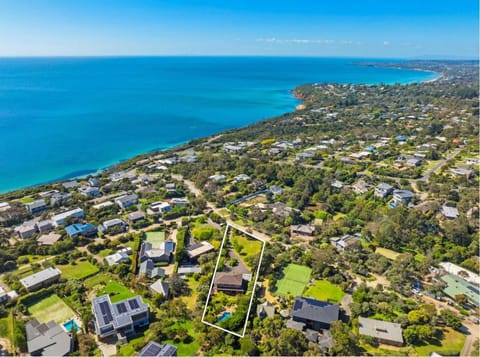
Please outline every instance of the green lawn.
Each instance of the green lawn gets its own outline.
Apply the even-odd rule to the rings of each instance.
[[[391,260],[395,260],[401,253],[399,253],[389,249],[378,247],[377,249],[376,247],[375,253],[377,253]]]
[[[186,296],[182,296],[181,298],[185,304],[186,304],[189,309],[194,310],[195,308],[196,300],[198,295],[198,291],[199,281],[197,281],[192,277],[194,276],[190,276],[185,280],[190,290],[190,295]]]
[[[112,280],[111,276],[110,276],[106,274],[99,274],[84,280],[84,284],[87,289],[91,289],[96,286],[99,285],[105,285]]]
[[[55,294],[53,294],[37,302],[32,305],[28,306],[28,311],[31,316],[39,320],[40,322],[45,323],[51,320],[53,320],[58,323],[61,323],[74,317],[74,312],[60,297]]]
[[[133,297],[137,295],[131,291],[126,287],[122,284],[112,279],[112,280],[107,283],[105,287],[98,292],[97,296],[108,294],[110,295],[111,302],[113,303],[129,298]]]
[[[95,274],[99,271],[98,267],[85,260],[86,261],[80,261],[75,265],[62,265],[56,266],[61,270],[63,278],[70,279],[83,279],[87,277],[91,276]]]
[[[316,280],[314,285],[309,287],[304,294],[304,296],[311,297],[322,301],[326,301],[334,303],[339,303],[345,294],[339,287],[325,280]]]
[[[147,232],[145,233],[146,237],[146,241],[150,243],[154,246],[159,246],[160,243],[164,241],[165,241],[165,232],[161,231],[155,231],[153,232]]]
[[[32,255],[28,254],[30,255],[22,255],[17,258],[17,261],[22,259],[27,258],[29,262],[30,263],[34,263],[40,260],[48,258],[49,256],[36,255]]]
[[[233,234],[231,239],[232,239],[233,246],[237,252],[242,256],[247,257],[255,255],[260,253],[262,248],[263,243],[259,240],[252,238],[248,238],[243,234],[240,233],[233,228],[230,229],[234,229]]]
[[[193,323],[190,319],[189,321],[185,321],[176,323],[171,327],[174,328],[183,327],[188,331],[188,335],[192,337],[193,341],[187,342],[189,343],[176,342],[172,340],[162,341],[162,343],[169,343],[176,346],[178,348],[177,353],[178,356],[194,356],[199,352],[200,346],[195,337],[197,333],[193,327]]]
[[[441,355],[444,356],[459,355],[463,347],[466,337],[465,335],[461,333],[450,328],[446,328],[442,331],[444,332],[443,339],[437,344],[432,344],[421,346],[416,346],[415,349],[419,357],[420,356],[430,356],[431,352],[436,352]]]
[[[0,337],[10,338],[10,333],[8,317],[6,317],[0,319]]]
[[[282,279],[277,282],[276,287],[277,287],[276,294],[284,296],[290,295],[297,296],[302,295],[305,288],[310,279],[311,273],[311,269],[307,267],[295,264],[290,264],[283,270],[284,276]]]

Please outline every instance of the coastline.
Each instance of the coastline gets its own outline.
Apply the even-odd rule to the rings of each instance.
[[[32,190],[41,187],[77,179],[82,179],[91,176],[98,176],[121,165],[121,164],[136,160],[140,160],[146,156],[164,153],[180,151],[191,145],[195,141],[203,141],[216,136],[220,135],[224,132],[234,130],[239,130],[247,126],[252,124],[274,119],[282,115],[291,113],[300,110],[305,109],[305,102],[296,94],[296,88],[312,83],[305,83],[299,84],[294,88],[289,90],[290,95],[294,97],[299,103],[295,104],[292,111],[288,111],[276,116],[260,119],[248,124],[214,133],[206,136],[202,136],[190,139],[186,141],[172,144],[167,147],[159,149],[154,149],[130,156],[129,158],[119,160],[102,168],[99,168],[88,173],[83,173],[79,175],[67,174],[59,178],[55,178],[51,180],[31,185],[4,191],[0,191],[0,197],[11,194],[18,191]],[[442,79],[444,74],[430,70],[418,68],[411,68],[392,66],[383,66],[377,63],[375,67],[392,68],[400,70],[412,70],[424,72],[430,72],[439,76],[431,79],[417,81],[413,81],[406,83],[400,83],[400,85],[408,85],[414,83],[429,83]],[[370,65],[368,64],[356,64],[359,65]],[[331,82],[333,85],[337,82]]]

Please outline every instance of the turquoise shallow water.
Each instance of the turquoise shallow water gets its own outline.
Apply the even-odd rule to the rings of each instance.
[[[289,92],[300,84],[318,82],[360,83],[405,83],[433,79],[435,74],[427,72],[358,66],[352,63],[371,60],[321,58],[237,57],[111,57],[102,58],[0,58],[0,192],[25,187],[58,179],[84,175],[119,162],[137,154],[170,147],[186,141],[244,125],[293,110],[298,101]]]

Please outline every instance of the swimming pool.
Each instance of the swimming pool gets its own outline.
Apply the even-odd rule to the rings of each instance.
[[[222,314],[217,321],[217,322],[221,322],[227,319],[232,316],[232,313],[230,312],[223,312]]]
[[[63,324],[64,328],[69,332],[71,332],[74,327],[78,332],[81,329],[74,319],[71,319]]]

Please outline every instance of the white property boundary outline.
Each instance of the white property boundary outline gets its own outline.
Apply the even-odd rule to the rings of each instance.
[[[246,328],[248,323],[248,319],[250,314],[259,274],[260,269],[263,257],[266,241],[246,231],[242,228],[227,221],[227,224],[221,246],[219,252],[217,260],[208,295],[202,316],[201,322],[205,324],[236,336],[242,338],[245,336]],[[235,332],[228,330],[204,320],[208,304],[209,303],[214,284],[215,278],[220,260],[223,247],[227,237],[228,232],[230,228],[233,228],[248,236],[249,236],[262,242],[262,248],[257,268],[256,275],[248,310],[245,319],[242,335]]]

